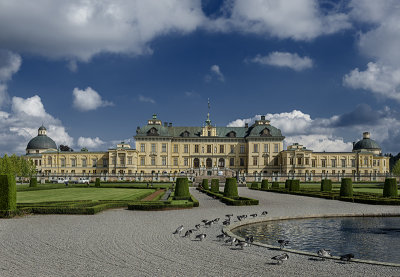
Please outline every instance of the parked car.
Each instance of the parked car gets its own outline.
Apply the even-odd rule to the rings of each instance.
[[[69,181],[68,178],[62,177],[58,177],[57,179],[53,179],[52,182],[53,183],[64,184],[68,184]]]
[[[89,185],[90,181],[88,177],[79,177],[77,181],[75,181],[75,183],[84,184],[85,184]]]

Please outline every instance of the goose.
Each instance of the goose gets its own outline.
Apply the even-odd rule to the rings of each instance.
[[[265,216],[269,213],[267,211],[263,211],[261,214],[263,216]]]
[[[231,245],[234,245],[232,244],[236,242],[236,238],[232,237],[231,237],[224,242],[226,243],[231,243]]]
[[[340,256],[340,260],[348,262],[350,262],[351,259],[354,258],[354,254],[350,253],[348,254],[347,254]]]
[[[230,220],[226,220],[221,223],[226,226],[229,225],[230,225]]]
[[[174,234],[178,234],[179,233],[180,234],[184,228],[182,224],[181,226],[178,227],[175,232],[172,233]]]
[[[184,233],[186,234],[182,237],[190,237],[190,236],[192,232],[192,230],[188,230]]]
[[[285,254],[278,255],[271,258],[272,259],[277,261],[277,265],[278,264],[284,263],[282,262],[289,259],[289,257],[287,253],[283,253]]]
[[[199,241],[202,241],[205,237],[206,239],[206,234],[203,233],[198,235],[194,238],[201,240]]]
[[[257,215],[256,213],[254,214],[250,214],[250,216],[254,218],[258,216]]]
[[[238,246],[243,250],[244,247],[248,246],[248,243],[243,241],[237,241],[239,242],[235,245]]]
[[[330,250],[325,249],[321,249],[317,251],[318,256],[319,256],[323,259],[321,260],[326,260],[324,259],[328,257],[332,257],[332,256],[330,252]]]
[[[215,236],[219,239],[217,240],[223,240],[226,236],[223,232],[222,234]]]

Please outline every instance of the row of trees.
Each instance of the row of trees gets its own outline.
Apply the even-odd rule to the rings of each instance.
[[[3,157],[0,157],[0,174],[11,174],[12,176],[25,177],[30,177],[36,174],[36,168],[32,161],[24,158],[22,156],[18,156],[14,154],[10,156],[9,157],[6,153]]]

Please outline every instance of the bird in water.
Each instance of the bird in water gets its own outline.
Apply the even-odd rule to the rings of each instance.
[[[354,254],[350,253],[348,254],[347,254],[340,256],[340,260],[348,262],[350,262],[350,260],[354,258]]]
[[[277,261],[277,265],[278,264],[284,263],[282,262],[289,259],[289,257],[287,253],[283,253],[285,254],[278,255],[271,258],[272,259]]]
[[[172,233],[174,234],[180,234],[184,228],[182,224],[181,226],[178,227],[175,232]]]
[[[245,241],[250,244],[251,243],[255,242],[254,241],[254,237],[252,235],[250,236],[245,237]]]
[[[201,240],[199,241],[202,241],[205,237],[206,239],[206,234],[203,233],[198,235],[194,238]]]
[[[331,252],[330,254],[330,250],[325,249],[321,249],[317,251],[318,256],[322,258],[322,260],[325,260],[325,258],[332,257]]]
[[[289,241],[285,240],[278,240],[278,242],[280,245],[280,249],[282,249],[289,244]]]

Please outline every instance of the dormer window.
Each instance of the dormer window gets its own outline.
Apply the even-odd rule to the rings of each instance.
[[[190,133],[188,131],[184,131],[181,135],[183,137],[189,137]]]
[[[262,136],[270,136],[270,132],[268,128],[266,128],[262,130],[261,135]]]
[[[236,136],[236,132],[232,131],[228,133],[227,136],[231,138],[237,137]]]
[[[147,133],[148,135],[153,136],[157,136],[158,134],[158,130],[157,129],[153,127],[153,128],[150,129]]]

